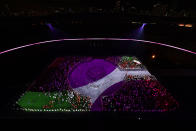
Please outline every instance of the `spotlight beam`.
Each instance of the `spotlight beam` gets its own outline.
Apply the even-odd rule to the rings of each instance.
[[[92,40],[110,40],[115,41],[113,40],[120,41],[130,41],[139,42],[153,44],[167,47],[176,49],[182,51],[189,53],[194,54],[196,55],[196,52],[191,51],[186,49],[174,46],[167,44],[156,42],[144,40],[135,39],[117,38],[77,38],[75,39],[64,39],[52,40],[39,42],[25,45],[21,46],[20,46],[13,48],[0,52],[0,55],[3,54],[14,51],[20,49],[32,46],[44,44],[56,42],[67,41],[83,41],[87,40],[85,41]]]

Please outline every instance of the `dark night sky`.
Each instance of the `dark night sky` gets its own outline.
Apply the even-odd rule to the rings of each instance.
[[[25,5],[58,5],[58,4],[62,6],[63,5],[65,5],[70,6],[70,5],[78,7],[83,6],[92,6],[109,7],[113,7],[115,3],[116,0],[0,0],[0,4],[2,5],[6,3],[19,7],[19,8]],[[156,3],[159,1],[164,4],[169,4],[170,8],[171,7],[183,8],[190,9],[188,8],[195,9],[195,5],[193,0],[120,0],[123,1],[130,1],[130,3],[132,3],[136,6],[141,8],[145,8],[151,6],[152,6],[152,4]]]

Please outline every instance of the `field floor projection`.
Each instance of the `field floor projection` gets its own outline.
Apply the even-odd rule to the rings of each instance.
[[[56,58],[40,76],[35,80],[24,94],[20,98],[17,102],[21,110],[28,111],[52,112],[85,111],[119,111],[142,112],[160,112],[173,111],[177,109],[179,105],[177,101],[172,96],[157,80],[136,57],[125,56],[93,57],[66,56],[64,57]]]

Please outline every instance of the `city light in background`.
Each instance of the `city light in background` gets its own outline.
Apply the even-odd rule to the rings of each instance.
[[[152,59],[155,59],[156,57],[156,55],[154,53],[152,56]]]
[[[190,28],[194,27],[193,26],[192,24],[186,24],[185,27]]]
[[[179,27],[184,27],[186,25],[182,24],[178,24]]]
[[[179,28],[180,27],[192,28],[194,26],[191,24],[178,24]]]

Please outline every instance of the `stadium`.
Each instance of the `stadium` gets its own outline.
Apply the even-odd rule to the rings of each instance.
[[[195,35],[196,31],[196,14],[194,8],[187,5],[195,5],[183,0],[179,3],[177,0],[165,1],[146,1],[143,3],[139,0],[114,0],[102,1],[90,0],[86,1],[72,0],[72,2],[61,0],[46,0],[40,1],[36,0],[29,3],[24,0],[16,1],[2,0],[0,3],[0,30],[1,34],[0,55],[0,100],[1,104],[0,113],[0,119],[43,120],[39,123],[46,122],[45,120],[73,120],[74,127],[81,127],[76,125],[83,122],[91,126],[90,130],[97,128],[101,128],[111,122],[113,127],[124,121],[132,129],[132,120],[146,123],[146,120],[155,120],[146,125],[150,125],[154,126],[156,122],[160,124],[158,129],[163,127],[163,121],[156,121],[157,120],[173,120],[177,121],[177,126],[182,125],[178,120],[189,120],[193,121],[196,119],[195,115],[196,67],[196,39]],[[69,126],[65,121],[62,125]]]
[[[20,99],[17,103],[20,105],[23,110],[28,111],[123,111],[146,112],[162,112],[176,109],[178,105],[175,99],[171,96],[166,91],[159,83],[154,76],[152,76],[142,64],[134,57],[130,57],[124,56],[122,57],[115,57],[97,58],[89,57],[85,58],[77,57],[58,58],[50,65],[45,73],[42,77],[33,84],[30,88]],[[149,106],[149,101],[153,103]]]

